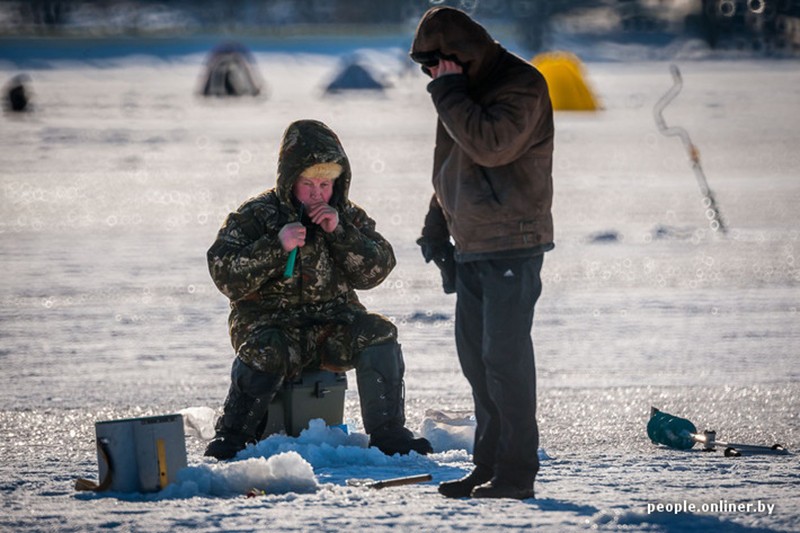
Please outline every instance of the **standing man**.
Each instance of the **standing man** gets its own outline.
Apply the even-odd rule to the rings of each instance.
[[[534,480],[539,468],[538,454],[539,436],[536,418],[536,379],[531,331],[535,304],[541,292],[540,274],[544,252],[553,249],[552,190],[553,114],[546,81],[532,65],[505,50],[485,29],[463,12],[449,7],[434,7],[424,14],[416,31],[410,55],[433,80],[427,86],[438,115],[432,182],[435,190],[419,242],[426,261],[434,261],[442,270],[445,292],[455,276],[456,308],[455,333],[460,366],[472,389],[477,423],[473,455],[474,469],[466,478],[441,484],[438,491],[446,497],[503,498],[525,499],[534,497]]]

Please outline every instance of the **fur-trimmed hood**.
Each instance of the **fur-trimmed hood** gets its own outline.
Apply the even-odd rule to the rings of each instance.
[[[285,204],[292,205],[297,202],[293,199],[292,189],[299,176],[308,168],[319,164],[336,163],[342,167],[341,175],[334,182],[334,191],[330,204],[338,208],[347,204],[351,177],[349,160],[337,135],[327,126],[321,122],[307,119],[294,122],[288,126],[284,133],[279,153],[279,158],[276,191],[280,200]]]

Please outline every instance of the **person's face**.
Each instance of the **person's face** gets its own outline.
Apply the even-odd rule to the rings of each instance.
[[[297,200],[306,205],[313,205],[321,203],[328,203],[332,196],[335,179],[305,177],[301,175],[294,184],[293,193]]]

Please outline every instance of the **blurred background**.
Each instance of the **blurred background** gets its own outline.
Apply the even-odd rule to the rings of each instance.
[[[770,57],[797,56],[800,52],[800,0],[449,0],[124,0],[0,0],[0,53],[13,56],[17,38],[65,37],[78,38],[180,38],[187,42],[198,41],[198,49],[205,49],[203,38],[225,36],[234,37],[255,51],[273,45],[276,40],[284,43],[313,36],[396,36],[408,40],[421,14],[432,5],[448,5],[462,9],[481,20],[498,40],[505,43],[513,42],[521,52],[529,53],[599,40],[623,43],[641,42],[666,47],[677,40],[690,39],[712,50],[728,50]]]

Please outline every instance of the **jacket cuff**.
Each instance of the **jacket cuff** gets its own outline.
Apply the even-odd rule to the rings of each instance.
[[[435,97],[443,92],[455,87],[461,87],[466,88],[467,84],[467,76],[464,74],[448,74],[435,79],[428,83],[427,89],[430,94]]]
[[[345,226],[348,223],[340,217],[339,223],[333,232],[329,233],[322,231],[323,235],[325,239],[329,242],[333,243],[337,243],[346,242],[348,239],[348,231]]]

